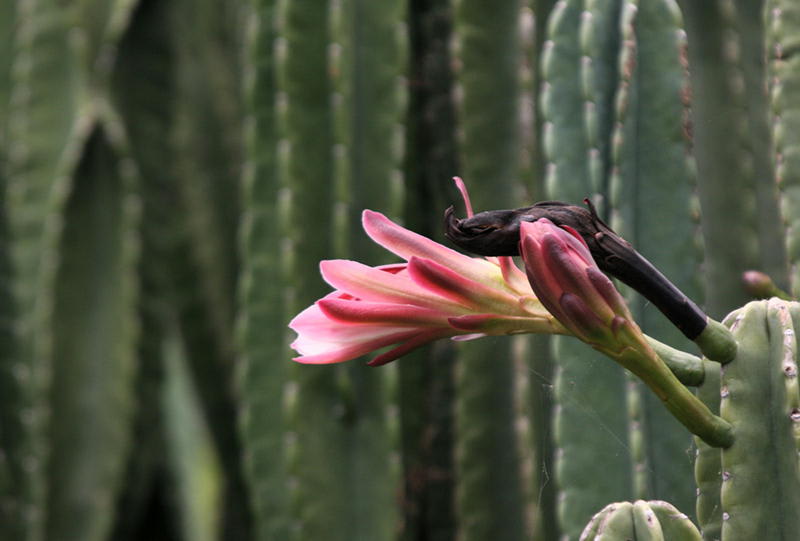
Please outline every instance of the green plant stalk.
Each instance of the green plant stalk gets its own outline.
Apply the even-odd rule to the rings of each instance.
[[[130,146],[130,155],[138,171],[138,190],[141,201],[140,250],[138,272],[140,287],[138,312],[140,329],[137,347],[137,373],[134,385],[136,409],[132,437],[132,446],[116,503],[115,524],[110,538],[123,540],[137,537],[154,495],[163,487],[160,474],[166,466],[161,397],[165,380],[162,353],[165,321],[175,300],[170,287],[170,253],[176,237],[174,202],[175,181],[171,165],[174,155],[172,147],[164,142],[164,135],[171,132],[174,120],[172,102],[174,94],[172,75],[175,59],[171,35],[172,6],[162,2],[147,1],[140,4],[134,12],[128,28],[119,43],[109,93],[125,127]]]
[[[405,175],[406,189],[404,224],[412,230],[443,242],[440,211],[457,200],[454,187],[448,180],[456,170],[455,113],[452,99],[453,81],[451,48],[452,18],[449,0],[428,0],[414,4],[409,13],[409,39],[410,45],[409,80],[422,82],[409,87]],[[456,536],[454,454],[454,349],[450,341],[442,341],[411,353],[398,364],[400,390],[398,399],[402,425],[402,458],[405,475],[402,540],[415,541],[427,534],[432,541],[452,541]]]
[[[284,440],[286,427],[282,393],[288,377],[285,319],[287,315],[282,290],[280,255],[281,233],[278,218],[278,186],[275,131],[275,61],[274,56],[275,30],[273,22],[276,3],[272,0],[254,0],[249,7],[247,53],[249,61],[244,64],[248,71],[244,74],[247,97],[247,110],[251,115],[245,131],[246,161],[242,186],[242,219],[240,225],[241,270],[238,293],[240,301],[238,337],[240,356],[239,387],[241,391],[240,428],[245,454],[244,465],[253,508],[255,539],[262,541],[288,537],[288,507],[285,496],[287,485]]]
[[[459,359],[456,368],[456,506],[459,536],[465,541],[480,540],[493,537],[509,541],[527,538],[517,436],[514,425],[515,406],[511,341],[488,339],[458,349]],[[506,2],[501,5],[491,5],[477,0],[462,0],[456,4],[454,27],[456,40],[457,78],[460,91],[457,103],[460,132],[461,173],[469,186],[475,209],[514,207],[514,183],[518,173],[519,160],[517,108],[519,87],[519,47],[517,25],[519,2]]]
[[[279,1],[276,15],[279,30],[276,44],[278,139],[277,146],[278,172],[281,188],[277,205],[281,223],[281,260],[284,284],[288,288],[287,315],[296,313],[329,292],[329,288],[319,279],[318,262],[332,256],[332,132],[330,102],[331,91],[328,78],[329,14],[313,1]],[[287,457],[291,486],[289,494],[290,516],[293,526],[292,539],[330,539],[334,541],[349,541],[353,525],[348,511],[349,479],[346,429],[353,420],[348,417],[347,381],[343,367],[295,365],[290,368],[291,381],[284,388],[288,414],[289,444]]]
[[[621,0],[586,0],[582,14],[579,32],[583,56],[581,60],[581,75],[585,105],[584,118],[589,148],[589,168],[593,191],[600,194],[608,194],[611,175],[612,157],[612,134],[615,122],[615,97],[620,66],[618,60],[621,38],[620,34]],[[605,199],[600,212],[603,216],[607,216]]]
[[[729,447],[733,441],[733,431],[730,424],[710,411],[705,404],[701,401],[681,383],[667,366],[651,352],[645,353],[637,349],[625,348],[619,352],[611,351],[605,348],[596,347],[601,351],[629,370],[645,383],[656,395],[673,416],[687,429],[713,447]]]
[[[574,340],[557,337],[553,340],[554,359],[557,363],[554,392],[555,412],[554,416],[555,474],[558,491],[558,518],[562,535],[575,540],[591,516],[611,499],[624,500],[631,497],[631,473],[626,421],[618,413],[625,410],[625,377],[621,368]],[[583,116],[584,99],[580,91],[580,50],[577,38],[583,2],[571,0],[557,2],[551,14],[542,59],[542,80],[541,109],[544,120],[543,141],[546,163],[546,198],[577,202],[593,193],[588,167],[589,149]],[[602,469],[595,468],[598,463],[605,464]],[[593,483],[585,483],[588,477],[592,477]]]
[[[4,424],[2,450],[8,464],[11,492],[0,496],[3,500],[0,536],[14,539],[38,541],[44,537],[46,488],[45,471],[49,450],[47,439],[49,409],[47,397],[51,378],[51,351],[52,296],[58,260],[58,240],[63,218],[62,211],[70,186],[70,178],[92,125],[92,118],[85,105],[84,75],[79,64],[74,41],[70,37],[65,10],[59,2],[43,0],[17,3],[18,24],[14,38],[11,99],[8,122],[8,139],[15,142],[9,149],[7,200],[14,309],[16,313],[13,357],[4,359],[2,371]]]
[[[0,242],[4,248],[0,252],[0,303],[3,307],[1,314],[3,322],[0,326],[0,381],[0,395],[6,399],[0,399],[0,425],[13,429],[19,420],[14,410],[15,394],[15,385],[8,376],[7,361],[14,358],[14,335],[13,322],[15,318],[13,301],[12,280],[12,270],[9,249],[8,216],[3,216],[0,220]],[[0,51],[0,97],[0,205],[6,206],[6,194],[8,179],[8,113],[11,90],[11,74],[16,26],[16,2],[3,2],[0,6]],[[0,466],[0,502],[7,503],[15,484],[11,463],[4,461]],[[9,511],[0,511],[0,523],[12,524]],[[0,451],[6,453],[10,443],[0,432]],[[4,504],[0,508],[7,508]]]
[[[623,46],[619,57],[620,79],[616,99],[617,124],[614,135],[613,168],[610,197],[612,226],[691,298],[698,298],[699,288],[696,279],[697,257],[693,246],[685,240],[694,236],[694,225],[691,214],[694,178],[692,165],[687,157],[688,143],[685,137],[685,118],[688,113],[682,101],[687,83],[681,57],[683,45],[679,11],[672,0],[624,3],[621,29]],[[642,420],[634,425],[641,432],[646,466],[637,471],[645,472],[644,493],[636,493],[639,497],[669,500],[682,508],[691,508],[694,497],[692,463],[685,451],[690,441],[685,431],[662,406],[653,394],[644,392],[641,387],[631,387],[630,392],[641,393]],[[627,297],[633,314],[643,331],[667,343],[679,345],[683,348],[690,346],[679,330],[635,292],[629,291]],[[702,373],[702,363],[697,359],[696,365]]]
[[[800,46],[798,39],[800,32],[800,8],[794,3],[781,0],[770,0],[766,5],[767,28],[767,50],[770,96],[770,119],[774,147],[775,181],[780,191],[781,208],[784,222],[787,255],[790,262],[789,282],[790,291],[796,296],[800,290],[800,186],[800,122],[796,113],[800,105],[800,57],[786,54]]]
[[[687,386],[697,386],[702,385],[705,377],[705,367],[702,359],[689,353],[674,348],[650,337],[645,335],[648,344],[665,363],[680,382]]]
[[[385,263],[385,252],[366,237],[361,229],[360,214],[363,208],[376,209],[396,217],[403,207],[403,180],[400,168],[403,156],[402,119],[406,101],[403,79],[405,68],[404,50],[405,36],[403,4],[396,0],[343,0],[332,4],[330,62],[332,76],[334,132],[334,239],[335,255],[373,264]],[[368,540],[390,539],[394,534],[398,520],[394,503],[399,483],[399,472],[397,468],[398,425],[392,385],[396,377],[396,366],[375,370],[359,362],[347,366],[349,416],[353,419],[349,430],[350,505],[352,538]]]
[[[786,407],[798,397],[789,397],[786,392],[795,390],[788,382],[796,378],[797,346],[793,318],[800,315],[800,305],[776,299],[755,301],[743,307],[737,316],[727,319],[740,347],[736,358],[725,367],[722,378],[720,414],[735,427],[736,439],[733,445],[722,452],[722,488],[721,497],[723,517],[722,538],[726,541],[743,541],[761,537],[777,541],[797,539],[800,534],[800,516],[796,512],[800,505],[800,480],[792,410]]]
[[[688,37],[688,57],[691,70],[694,153],[697,163],[700,199],[703,215],[702,221],[705,250],[704,271],[707,312],[715,319],[749,300],[740,283],[742,271],[758,267],[759,255],[756,210],[752,203],[756,201],[751,154],[746,140],[748,123],[743,104],[742,88],[737,58],[738,43],[728,41],[733,33],[730,0],[703,2],[679,0]],[[710,117],[716,122],[706,122]]]
[[[166,445],[167,457],[173,474],[179,509],[179,527],[184,538],[199,541],[214,541],[224,536],[221,526],[225,509],[220,500],[224,497],[224,475],[209,427],[202,413],[202,405],[197,389],[194,385],[179,330],[175,322],[167,322],[164,331],[165,336],[161,355],[164,360],[165,384],[162,389],[161,403],[166,427]]]
[[[734,84],[732,60],[724,55],[731,22],[723,12],[720,0],[701,2],[679,0],[685,23],[688,41],[688,58],[691,68],[693,130],[699,182],[699,195],[703,214],[705,305],[712,318],[719,316],[748,301],[740,282],[741,272],[757,266],[758,254],[755,209],[750,203],[756,199],[745,159],[747,154],[742,147],[746,123],[740,106],[741,98]],[[722,520],[719,498],[721,481],[721,469],[719,451],[698,442],[698,454],[695,464],[695,475],[698,487],[697,510],[698,521],[705,540],[719,539]],[[705,384],[698,389],[698,395],[714,413],[719,410],[719,369],[707,363]],[[709,118],[717,119],[714,123],[702,121]],[[728,242],[735,237],[736,243]]]
[[[538,467],[534,467],[531,485],[538,495],[535,499],[536,510],[533,534],[535,538],[554,539],[558,537],[558,523],[556,513],[556,484],[550,481],[550,472],[554,470],[554,450],[552,442],[553,402],[552,384],[554,367],[550,337],[545,335],[529,336],[529,356],[528,365],[530,372],[528,391],[530,406],[529,410],[534,460]],[[532,36],[526,36],[527,40],[522,42],[523,54],[529,61],[530,82],[521,89],[530,95],[532,112],[529,150],[527,167],[532,201],[546,199],[545,186],[545,160],[543,156],[542,137],[544,121],[541,108],[541,62],[543,46],[546,40],[547,20],[556,0],[530,0],[527,7],[531,9],[533,20]]]
[[[224,536],[232,539],[249,537],[251,521],[246,482],[243,477],[241,440],[235,422],[238,406],[234,385],[234,310],[238,269],[237,228],[239,219],[242,135],[240,78],[239,11],[230,4],[209,1],[179,3],[175,11],[186,14],[172,18],[176,49],[176,83],[174,144],[177,156],[175,161],[178,199],[175,207],[181,218],[176,223],[182,235],[174,261],[175,287],[178,294],[179,321],[189,361],[226,477],[222,532]]]
[[[698,541],[702,539],[701,534],[688,518],[669,503],[662,501],[647,501],[639,500],[635,502],[621,502],[609,504],[593,516],[581,535],[581,539],[591,539],[597,541],[665,541],[669,540]]]
[[[129,446],[133,416],[137,326],[137,309],[138,203],[135,170],[121,165],[128,154],[119,126],[113,118],[107,116],[89,139],[73,180],[74,185],[65,210],[65,226],[60,243],[61,257],[55,288],[52,402],[51,441],[53,446],[49,466],[47,537],[64,539],[101,540],[108,536]]]
[[[735,38],[738,42],[739,56],[738,68],[744,85],[744,107],[747,117],[748,148],[752,156],[752,165],[756,199],[756,218],[757,222],[760,269],[770,275],[780,288],[787,288],[789,284],[785,227],[780,215],[778,185],[773,181],[779,160],[773,160],[772,121],[770,111],[770,98],[765,83],[767,75],[767,49],[765,7],[768,2],[764,0],[733,0],[735,12]]]

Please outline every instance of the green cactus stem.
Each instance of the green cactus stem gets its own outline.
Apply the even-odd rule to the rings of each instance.
[[[403,156],[403,129],[401,121],[405,106],[404,57],[405,30],[402,3],[397,0],[339,0],[331,4],[329,63],[332,76],[333,160],[333,193],[334,255],[373,264],[385,263],[383,251],[363,234],[359,217],[364,208],[377,209],[397,217],[403,204],[403,178],[400,167]],[[396,366],[376,371],[359,362],[347,366],[348,414],[352,419],[348,427],[350,472],[349,505],[352,514],[351,535],[354,539],[389,540],[398,524],[394,503],[399,481],[397,453],[399,423],[394,405]]]
[[[632,497],[629,447],[621,442],[627,441],[626,420],[618,413],[625,410],[625,376],[620,368],[574,340],[557,337],[552,341],[555,362],[554,423],[555,469],[558,494],[557,516],[562,534],[571,539],[576,539],[593,512],[611,499],[624,500]],[[577,37],[583,3],[575,0],[556,2],[550,16],[541,60],[542,76],[541,109],[544,121],[543,144],[546,161],[546,198],[568,201],[580,201],[592,191],[588,165],[589,149],[583,117],[584,99],[580,91],[580,49]],[[594,467],[599,461],[605,465],[600,471]],[[593,483],[585,483],[588,476],[592,477]]]
[[[676,349],[653,338],[646,335],[645,337],[648,343],[656,353],[665,363],[681,383],[688,386],[697,386],[702,385],[705,377],[705,368],[702,359],[689,353]]]
[[[330,13],[311,1],[284,0],[277,4],[278,35],[276,44],[278,139],[277,146],[278,172],[281,185],[278,201],[278,211],[281,224],[281,261],[289,295],[286,304],[288,314],[296,313],[330,291],[319,278],[318,261],[331,258],[333,242],[332,219],[333,184],[331,88],[328,76]],[[354,421],[351,404],[353,388],[348,380],[345,367],[295,365],[290,368],[291,381],[283,388],[288,417],[287,454],[291,527],[296,539],[324,538],[333,541],[349,541],[355,526],[349,508],[351,477],[348,448],[348,429]]]
[[[442,239],[440,211],[453,201],[454,190],[451,182],[442,182],[458,170],[455,134],[455,112],[452,98],[453,82],[451,47],[452,21],[450,0],[427,0],[413,3],[409,15],[410,58],[408,63],[409,79],[419,84],[409,85],[409,105],[406,134],[406,193],[404,223],[410,229],[435,239]],[[416,541],[427,534],[432,541],[453,541],[456,529],[454,487],[454,375],[455,357],[451,341],[442,341],[411,353],[399,364],[399,402],[402,427],[402,459],[405,476],[401,540]]]
[[[800,46],[800,6],[795,2],[780,0],[769,0],[766,7],[767,27],[767,48],[772,136],[774,145],[775,180],[780,192],[781,209],[784,220],[785,239],[789,262],[790,292],[796,296],[800,290],[800,118],[797,113],[800,106],[800,57],[792,53]]]
[[[619,66],[619,84],[617,89],[610,202],[612,226],[636,247],[639,252],[674,283],[677,288],[692,297],[699,297],[696,276],[697,257],[693,246],[685,240],[692,237],[694,228],[690,205],[694,180],[684,128],[685,106],[683,102],[687,80],[680,58],[684,43],[679,12],[674,2],[666,0],[644,2],[624,1],[622,8]],[[690,507],[693,501],[691,460],[685,451],[689,440],[684,430],[658,402],[654,395],[635,385],[628,387],[629,399],[629,415],[634,415],[633,404],[642,410],[631,423],[632,441],[643,445],[643,463],[636,471],[646,478],[644,492],[637,492],[638,497],[668,499],[683,507]],[[631,291],[627,296],[631,310],[642,330],[664,341],[686,347],[688,342],[674,325],[656,312],[647,300]],[[693,364],[695,374],[704,377],[702,362],[695,357]],[[699,323],[705,326],[705,317],[701,315]],[[672,357],[665,351],[665,361]],[[642,395],[637,399],[630,395]]]
[[[255,538],[259,541],[288,537],[288,505],[285,497],[287,486],[284,441],[286,427],[282,393],[288,377],[285,319],[287,315],[282,292],[282,271],[280,261],[281,232],[278,216],[279,187],[276,166],[275,115],[275,26],[272,22],[275,14],[275,2],[271,0],[255,0],[251,3],[247,49],[250,71],[245,74],[248,108],[252,115],[246,124],[246,162],[243,181],[242,220],[240,228],[242,267],[239,283],[240,310],[238,335],[241,354],[239,381],[241,392],[240,426],[245,454],[244,463],[253,506]]]
[[[489,339],[459,347],[456,369],[456,507],[459,536],[465,541],[478,541],[492,537],[504,541],[517,541],[527,538],[517,433],[514,422],[516,396],[511,391],[514,379],[511,341]],[[461,132],[460,151],[462,174],[470,186],[473,204],[478,208],[513,207],[515,182],[518,174],[519,159],[517,107],[518,103],[519,49],[517,22],[519,3],[515,1],[493,4],[477,0],[461,0],[455,5],[454,32],[456,43],[454,56],[457,60],[457,113]]]
[[[580,537],[581,541],[697,541],[702,539],[700,533],[687,516],[665,501],[647,501],[639,500],[635,502],[622,502],[609,504],[594,516],[587,525]]]
[[[70,187],[70,179],[92,126],[92,120],[86,106],[85,77],[78,58],[75,35],[69,31],[67,7],[52,0],[17,2],[17,26],[14,41],[7,140],[15,142],[8,149],[7,197],[13,297],[16,313],[14,355],[4,360],[2,370],[4,424],[3,449],[11,479],[10,492],[2,494],[0,537],[30,541],[42,540],[44,534],[46,489],[45,473],[49,450],[46,438],[49,414],[48,393],[51,377],[53,291],[58,260],[58,241],[63,222],[63,209]]]
[[[736,354],[737,346],[735,339],[723,324],[708,318],[706,327],[699,336],[695,339],[695,343],[706,357],[710,360],[724,364],[731,361]]]
[[[800,314],[800,304],[774,298],[767,301],[753,301],[726,320],[740,345],[735,359],[724,367],[722,378],[720,414],[734,426],[736,437],[733,445],[722,451],[722,538],[726,541],[742,541],[763,538],[777,541],[798,539],[800,535],[800,473],[795,436],[797,397],[787,393],[796,393],[797,365],[797,347],[794,321]]]

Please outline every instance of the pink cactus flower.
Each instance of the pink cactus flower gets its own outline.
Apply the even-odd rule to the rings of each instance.
[[[641,331],[635,322],[623,298],[606,275],[601,272],[594,260],[584,239],[575,231],[568,227],[558,227],[545,217],[534,222],[523,222],[520,229],[520,252],[524,261],[528,279],[537,297],[551,314],[575,336],[613,357],[617,357],[622,350],[632,348],[644,353],[650,358],[653,354]]]
[[[390,350],[379,355],[367,363],[374,366],[387,363],[427,343],[441,338],[468,339],[484,336],[523,333],[566,333],[565,329],[538,301],[524,275],[510,257],[492,258],[473,258],[459,253],[400,226],[379,213],[367,210],[362,215],[363,228],[372,240],[407,261],[396,265],[372,267],[348,260],[328,260],[320,263],[322,277],[336,290],[296,316],[289,325],[298,335],[292,346],[301,355],[293,359],[301,363],[318,364],[343,362],[388,346]],[[464,192],[469,213],[469,199]]]

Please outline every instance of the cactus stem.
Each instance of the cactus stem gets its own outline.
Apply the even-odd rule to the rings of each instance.
[[[638,351],[629,350],[622,353],[615,358],[619,363],[639,377],[662,401],[673,416],[691,432],[713,447],[729,448],[734,441],[732,425],[720,417],[716,415],[679,381],[666,364],[657,358],[653,358]]]
[[[705,377],[705,371],[702,359],[689,353],[672,347],[646,335],[645,336],[646,340],[656,353],[664,362],[681,383],[688,386],[699,386],[703,384]]]
[[[725,365],[735,357],[737,350],[737,344],[732,334],[723,324],[708,317],[706,327],[694,341],[703,353],[708,359]]]

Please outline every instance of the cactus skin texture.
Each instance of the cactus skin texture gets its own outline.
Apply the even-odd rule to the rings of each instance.
[[[517,541],[527,538],[517,434],[514,424],[515,397],[512,391],[514,382],[511,343],[507,340],[488,339],[458,348],[459,357],[456,367],[456,511],[459,521],[459,537],[465,541],[479,541],[490,538],[505,541]],[[519,46],[516,27],[519,5],[515,0],[496,5],[478,0],[460,0],[455,7],[454,32],[457,42],[455,55],[461,65],[456,77],[462,96],[457,111],[462,134],[460,148],[463,175],[471,187],[472,201],[476,208],[513,207],[513,190],[518,171],[517,111]]]
[[[800,57],[788,52],[796,51],[800,43],[800,4],[785,0],[770,0],[766,9],[769,72],[772,134],[774,146],[775,178],[779,190],[785,229],[785,239],[788,255],[791,262],[789,277],[791,290],[796,296],[800,288],[800,213]]]
[[[627,441],[627,420],[622,412],[626,409],[625,378],[622,370],[606,358],[570,338],[555,337],[552,342],[556,364],[554,424],[555,465],[558,490],[558,520],[562,534],[571,539],[576,539],[592,513],[610,500],[624,500],[632,497],[630,457]],[[588,169],[589,147],[583,122],[584,99],[580,92],[580,49],[575,37],[580,25],[581,1],[558,1],[551,12],[542,60],[542,112],[544,119],[544,150],[547,161],[546,198],[577,202],[593,193]],[[599,470],[595,467],[599,462],[605,466]],[[591,474],[592,483],[585,482]]]
[[[330,42],[328,49],[332,96],[334,182],[333,209],[333,249],[336,256],[377,264],[383,256],[379,247],[364,235],[359,218],[362,208],[379,209],[396,216],[403,200],[402,174],[399,169],[402,152],[402,132],[400,124],[405,98],[401,76],[404,60],[402,52],[405,39],[404,27],[400,22],[402,4],[397,0],[335,0],[330,7]],[[393,504],[399,481],[397,467],[397,416],[393,404],[394,393],[392,389],[397,367],[377,371],[362,363],[354,363],[346,368],[348,454],[350,483],[348,500],[351,516],[350,539],[390,540],[399,521]]]
[[[800,472],[798,465],[795,431],[797,412],[797,346],[794,322],[800,315],[800,303],[774,299],[752,302],[725,319],[740,346],[736,358],[724,367],[722,378],[720,415],[734,425],[735,440],[732,446],[722,451],[722,538],[726,541],[741,541],[757,539],[786,541],[800,539]]]
[[[699,298],[699,289],[695,271],[699,262],[693,244],[685,242],[695,234],[690,208],[694,178],[691,160],[687,158],[688,143],[684,133],[684,105],[682,101],[687,81],[680,57],[684,40],[678,8],[672,0],[655,0],[644,2],[625,1],[623,7],[619,86],[616,99],[616,119],[610,201],[612,226],[685,293],[691,298]],[[631,438],[632,443],[640,443],[642,448],[631,446],[637,460],[635,478],[636,497],[666,499],[684,510],[690,508],[694,500],[692,461],[687,449],[691,443],[685,431],[663,407],[657,398],[637,383],[629,387],[629,395],[640,394],[638,399],[631,398],[629,405],[637,404],[641,411],[631,425],[641,436]],[[631,310],[644,332],[662,341],[683,348],[690,346],[678,330],[638,294],[627,295]]]
[[[611,503],[593,517],[580,536],[580,541],[698,541],[702,539],[695,525],[682,513],[669,503],[662,501],[647,501],[639,500],[633,503],[629,502]]]

